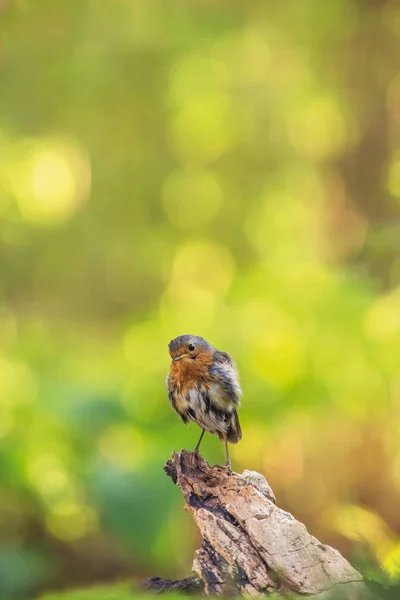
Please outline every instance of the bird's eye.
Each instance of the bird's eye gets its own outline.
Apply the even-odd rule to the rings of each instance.
[[[192,343],[188,345],[188,349],[189,351],[193,351],[195,349],[195,345]]]

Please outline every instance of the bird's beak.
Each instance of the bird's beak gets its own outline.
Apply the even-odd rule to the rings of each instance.
[[[178,355],[173,358],[173,362],[175,362],[181,359],[182,358],[186,357],[189,355],[185,353],[184,354]]]

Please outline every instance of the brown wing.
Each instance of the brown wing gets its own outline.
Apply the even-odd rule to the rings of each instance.
[[[242,433],[237,412],[234,410],[232,414],[231,422],[230,426],[228,430],[228,441],[232,443],[237,443],[241,440],[242,436]]]
[[[221,351],[216,350],[213,356],[214,361],[221,364],[228,363],[233,366],[233,362],[232,359],[228,353]]]
[[[213,356],[213,364],[210,366],[209,371],[213,381],[219,385],[222,393],[220,395],[224,398],[228,405],[232,402],[239,407],[240,403],[241,390],[238,380],[238,374],[234,364],[229,354],[220,351],[216,351]]]
[[[234,410],[231,416],[231,420],[229,428],[227,432],[227,438],[229,442],[235,444],[240,441],[242,437],[242,433],[237,412]],[[218,436],[222,441],[224,439],[224,435],[222,432],[218,432]]]

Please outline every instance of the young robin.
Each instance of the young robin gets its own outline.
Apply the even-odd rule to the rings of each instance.
[[[235,443],[240,441],[242,434],[237,413],[240,401],[241,390],[238,381],[238,374],[231,358],[227,353],[219,351],[201,337],[187,334],[173,339],[169,344],[169,350],[172,360],[167,382],[169,402],[182,419],[185,424],[190,420],[198,424],[202,431],[200,438],[193,452],[197,453],[205,431],[218,435],[220,439],[225,441],[226,465],[230,469],[228,442]]]

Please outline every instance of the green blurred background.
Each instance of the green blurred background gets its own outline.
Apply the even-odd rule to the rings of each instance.
[[[0,6],[0,588],[3,597],[14,598],[47,590],[150,575],[187,576],[198,537],[179,492],[163,474],[163,464],[173,449],[194,448],[200,430],[193,425],[185,428],[168,404],[165,387],[169,339],[185,332],[201,335],[236,359],[243,387],[242,442],[231,449],[234,470],[249,468],[264,472],[277,495],[278,503],[304,522],[311,532],[359,565],[378,565],[394,580],[400,572],[400,4],[394,0],[289,0],[282,2],[259,0],[2,0]],[[201,451],[210,462],[222,462],[224,450],[217,439],[207,435]]]

